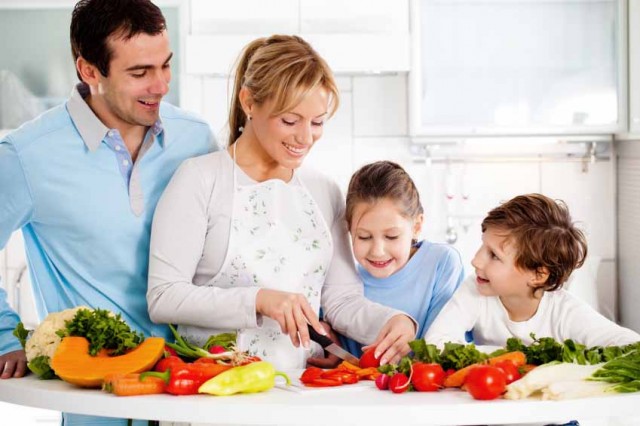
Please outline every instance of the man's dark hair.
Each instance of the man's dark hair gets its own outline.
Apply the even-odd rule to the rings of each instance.
[[[113,53],[110,49],[107,42],[109,37],[114,35],[127,40],[141,33],[156,35],[166,29],[166,21],[160,9],[149,0],[81,0],[74,7],[70,28],[70,35],[72,54],[75,63],[79,56],[96,66],[103,76],[108,76],[110,61]],[[78,79],[82,79],[78,72]]]

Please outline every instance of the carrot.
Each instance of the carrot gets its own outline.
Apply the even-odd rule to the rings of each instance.
[[[483,364],[479,363],[473,364],[458,370],[452,374],[446,377],[444,381],[444,387],[460,387],[463,385],[466,378],[470,371],[474,368]]]
[[[504,361],[510,361],[514,363],[518,367],[522,366],[526,364],[526,356],[523,352],[517,351],[512,351],[489,359],[488,362],[490,365],[494,366],[498,363]]]
[[[531,371],[537,367],[536,365],[530,364],[524,364],[526,365],[519,366],[518,370],[522,376],[523,376]]]
[[[103,384],[103,390],[114,394],[118,396],[131,396],[140,395],[159,394],[164,392],[165,382],[161,378],[155,377],[145,377],[142,381],[140,378],[140,373],[130,373],[126,374],[118,373],[117,373],[106,376]]]

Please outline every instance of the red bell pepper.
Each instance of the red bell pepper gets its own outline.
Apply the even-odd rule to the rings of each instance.
[[[180,364],[174,361],[174,363],[168,366],[164,372],[157,371],[141,373],[141,377],[151,376],[161,378],[166,384],[165,392],[175,395],[190,395],[197,394],[200,386],[210,379],[233,367],[229,365],[202,363],[192,364],[184,363]]]

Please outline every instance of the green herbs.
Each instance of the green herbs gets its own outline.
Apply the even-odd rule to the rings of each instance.
[[[465,345],[461,344],[448,342],[444,346],[443,350],[439,351],[435,345],[426,343],[422,338],[409,343],[413,353],[413,360],[428,363],[440,363],[444,370],[452,369],[457,370],[472,364],[486,360],[488,356],[477,349],[474,344]]]
[[[128,324],[122,319],[120,314],[114,315],[109,310],[97,309],[93,310],[81,309],[76,314],[72,320],[66,322],[66,327],[56,332],[60,337],[73,336],[79,336],[87,338],[90,344],[89,353],[94,356],[102,349],[106,349],[111,350],[111,355],[120,355],[138,346],[144,338],[143,334],[132,331]]]
[[[598,370],[593,374],[590,380],[599,381],[615,384],[613,390],[617,392],[623,393],[640,391],[640,351],[635,350],[607,362]]]
[[[412,351],[412,355],[403,357],[398,365],[385,365],[378,368],[379,371],[386,374],[400,372],[409,375],[412,362],[436,363],[440,364],[445,371],[451,369],[458,370],[465,367],[488,359],[488,355],[481,352],[472,344],[466,345],[448,342],[441,352],[434,344],[427,344],[424,339],[419,339],[409,342]]]
[[[520,351],[526,354],[528,364],[540,365],[555,361],[585,365],[586,364],[595,364],[612,360],[632,351],[640,349],[640,342],[624,346],[596,347],[588,348],[584,345],[577,343],[570,339],[568,339],[561,343],[550,337],[536,338],[535,333],[530,334],[534,341],[531,345],[524,345],[520,339],[516,338],[508,338],[506,346],[506,351]]]

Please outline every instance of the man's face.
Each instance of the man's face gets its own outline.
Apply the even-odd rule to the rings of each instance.
[[[167,94],[171,77],[170,60],[172,55],[167,34],[164,30],[161,34],[153,35],[142,33],[126,40],[120,37],[111,36],[108,40],[108,44],[112,52],[108,76],[100,76],[97,90],[100,97],[94,101],[100,103],[99,108],[101,118],[109,128],[124,128],[134,126],[151,126],[158,120],[160,103],[161,99]]]

